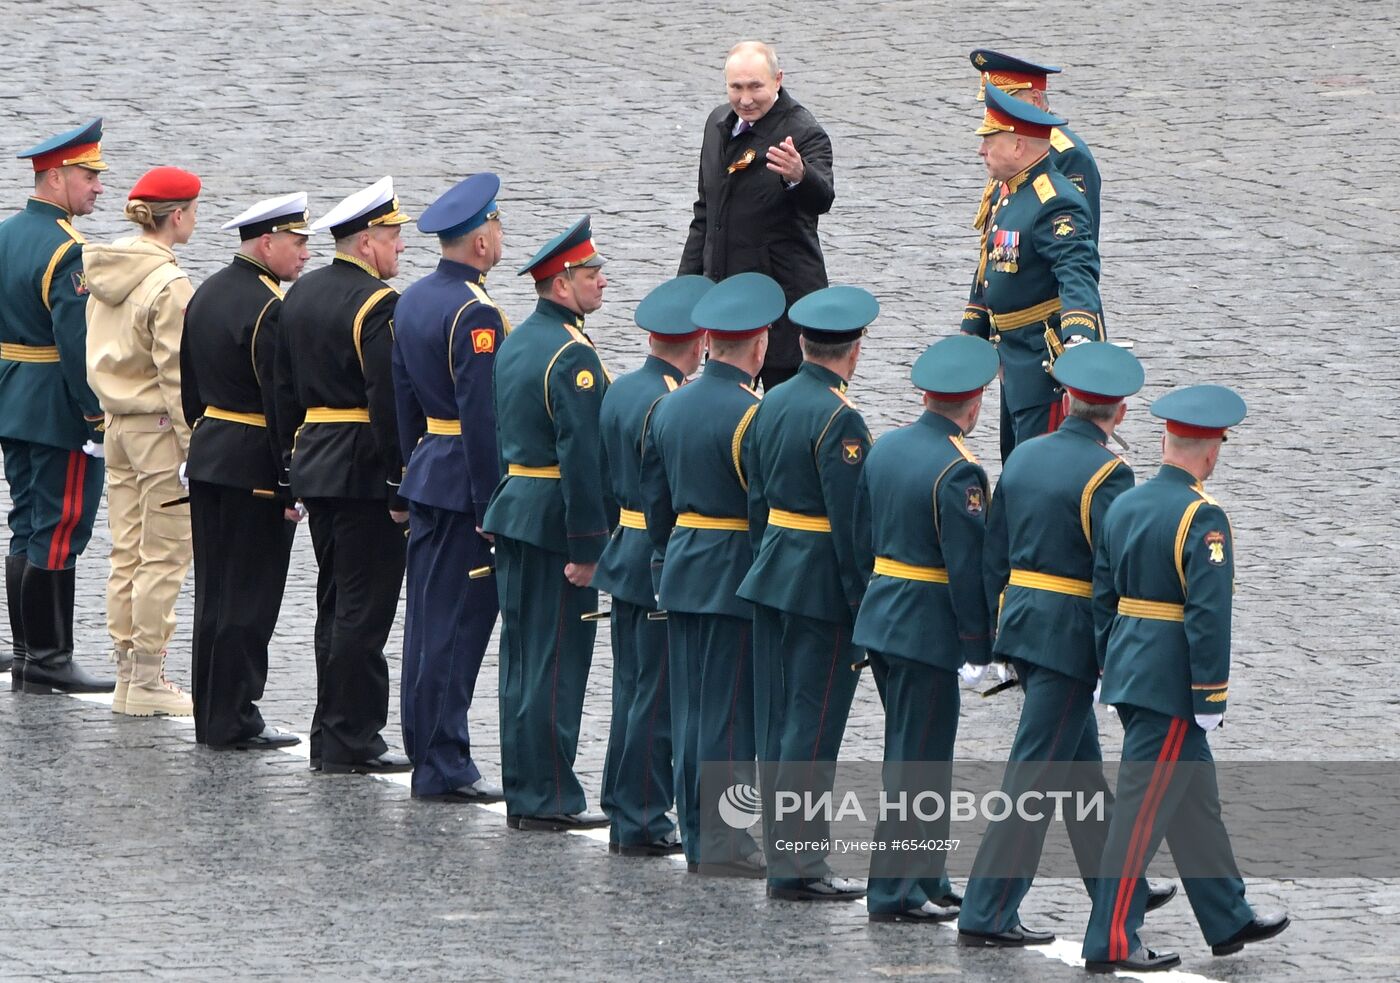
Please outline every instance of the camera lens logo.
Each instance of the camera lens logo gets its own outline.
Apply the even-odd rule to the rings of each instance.
[[[758,791],[752,785],[740,783],[731,786],[724,791],[718,800],[718,812],[723,821],[732,828],[739,830],[746,829],[759,820],[761,813],[761,805]]]

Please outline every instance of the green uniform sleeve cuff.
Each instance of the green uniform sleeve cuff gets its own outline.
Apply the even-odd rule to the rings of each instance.
[[[1214,714],[1222,714],[1226,711],[1228,691],[1228,685],[1222,685],[1217,687],[1203,688],[1192,687],[1193,714],[1199,715]]]

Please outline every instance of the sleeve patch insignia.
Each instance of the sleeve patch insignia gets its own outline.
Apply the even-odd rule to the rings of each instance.
[[[85,296],[89,293],[85,271],[76,271],[71,274],[71,279],[76,296]]]
[[[846,464],[853,465],[859,464],[863,458],[864,445],[862,441],[858,439],[846,439],[842,441],[842,448],[843,452],[842,459]]]
[[[1054,236],[1058,238],[1063,238],[1068,237],[1074,234],[1076,230],[1071,216],[1067,214],[1063,214],[1055,217],[1052,221],[1053,231]]]
[[[1226,539],[1224,532],[1217,530],[1213,530],[1206,533],[1204,541],[1208,551],[1208,560],[1211,564],[1219,566],[1224,564],[1226,559],[1225,547]]]
[[[490,328],[473,329],[471,336],[474,354],[487,354],[494,353],[495,347],[495,330]]]
[[[575,378],[575,387],[580,392],[592,390],[595,385],[595,378],[593,374],[590,370],[584,369],[578,371]]]
[[[976,484],[967,489],[965,497],[965,507],[968,514],[974,516],[980,516],[985,511],[985,498],[982,488]]]
[[[1077,189],[1081,194],[1086,194],[1086,185],[1082,174],[1068,174],[1067,178]]]

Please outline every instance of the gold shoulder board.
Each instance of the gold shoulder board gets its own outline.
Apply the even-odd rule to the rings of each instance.
[[[1056,127],[1051,130],[1050,142],[1053,149],[1062,153],[1074,147],[1074,143],[1060,128]]]
[[[1033,180],[1033,188],[1042,204],[1046,203],[1056,196],[1056,192],[1053,186],[1051,179],[1048,174],[1042,174]]]

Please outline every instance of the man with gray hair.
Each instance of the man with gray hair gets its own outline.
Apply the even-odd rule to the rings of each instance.
[[[729,102],[716,108],[707,119],[702,142],[697,199],[678,274],[702,274],[717,282],[741,272],[759,271],[775,279],[783,289],[788,305],[828,284],[818,233],[818,218],[830,210],[834,197],[831,142],[813,116],[786,92],[775,49],[760,41],[741,41],[730,50],[724,68]],[[794,375],[802,361],[797,330],[784,314],[772,327],[770,344],[760,377],[766,390]]]

